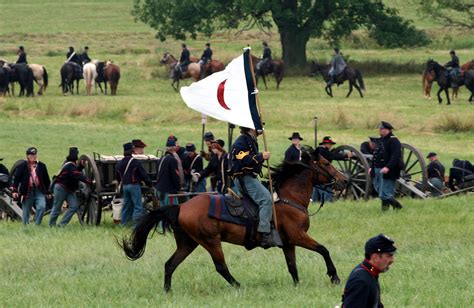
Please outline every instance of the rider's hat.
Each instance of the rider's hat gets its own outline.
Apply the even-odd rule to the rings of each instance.
[[[294,139],[298,139],[302,141],[304,139],[300,136],[299,132],[293,132],[292,136],[287,139],[291,140]]]
[[[331,144],[333,145],[337,143],[332,140],[332,137],[328,136],[325,136],[322,141],[322,142],[318,144],[320,145],[327,144]]]

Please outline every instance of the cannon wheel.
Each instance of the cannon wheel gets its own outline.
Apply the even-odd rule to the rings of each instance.
[[[351,198],[355,200],[366,200],[370,197],[372,183],[369,171],[369,165],[367,160],[363,154],[360,151],[353,147],[348,145],[343,145],[334,149],[335,152],[348,151],[353,152],[353,157],[347,159],[342,161],[333,161],[333,163],[337,169],[343,173],[347,181],[346,188],[335,195],[345,199]]]
[[[406,182],[410,182],[414,184],[418,189],[424,192],[428,188],[427,179],[427,167],[425,161],[425,159],[420,151],[416,148],[408,144],[402,143],[402,155],[404,164],[404,168],[401,172],[400,177],[402,179]]]
[[[99,225],[101,220],[102,209],[100,204],[99,195],[102,190],[102,186],[99,172],[95,161],[88,155],[81,155],[80,160],[84,166],[83,172],[94,184],[90,187],[82,183],[81,183],[78,194],[79,204],[79,209],[77,213],[79,220],[82,224]]]

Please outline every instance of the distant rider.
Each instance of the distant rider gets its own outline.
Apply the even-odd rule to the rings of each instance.
[[[272,52],[267,42],[264,42],[262,43],[263,47],[263,53],[261,61],[258,62],[256,66],[257,71],[264,70],[269,66],[270,62],[272,59]]]
[[[199,62],[200,65],[208,64],[207,63],[212,60],[213,51],[212,50],[210,47],[210,43],[206,43],[206,47],[204,51]]]
[[[333,84],[337,83],[337,76],[343,72],[346,68],[347,66],[340,52],[339,48],[335,47],[337,48],[334,48],[334,53],[330,63],[331,67],[329,71],[329,76],[330,78],[327,84],[329,86],[333,85]]]
[[[27,64],[27,55],[25,51],[23,46],[19,46],[19,48],[17,52],[18,58],[16,62],[16,64]]]
[[[179,62],[176,64],[175,69],[176,74],[181,78],[181,74],[187,70],[187,68],[191,61],[190,60],[190,53],[188,49],[187,48],[186,44],[183,43],[182,46],[182,50]]]
[[[451,78],[451,87],[456,88],[458,87],[458,78],[460,75],[460,61],[454,50],[450,51],[451,60],[445,64],[446,69],[450,69],[450,73],[449,74]]]

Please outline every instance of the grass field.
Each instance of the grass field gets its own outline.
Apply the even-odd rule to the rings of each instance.
[[[25,98],[0,98],[0,156],[8,167],[23,157],[26,148],[34,144],[39,150],[39,158],[47,164],[52,175],[58,170],[70,145],[78,146],[81,153],[120,154],[123,142],[140,137],[149,145],[148,154],[163,147],[167,136],[173,132],[182,144],[193,140],[200,149],[200,114],[186,108],[179,95],[171,88],[164,69],[158,63],[165,50],[178,54],[180,41],[158,42],[147,26],[135,23],[129,14],[132,1],[71,1],[66,5],[56,0],[45,2],[0,0],[1,11],[8,10],[0,19],[0,57],[13,61],[17,45],[25,45],[30,63],[44,64],[50,75],[50,86],[43,97]],[[0,306],[199,306],[293,306],[332,307],[339,302],[343,286],[331,286],[321,257],[309,251],[297,250],[301,286],[294,288],[279,250],[245,252],[243,248],[225,244],[224,248],[230,270],[243,286],[238,290],[232,289],[215,271],[206,252],[200,248],[176,271],[172,295],[162,293],[163,265],[174,249],[172,236],[153,238],[143,259],[134,263],[127,261],[115,244],[115,237],[123,234],[124,230],[113,227],[109,221],[97,228],[82,228],[75,220],[67,229],[60,230],[0,222]],[[383,231],[395,239],[400,251],[391,271],[381,276],[383,302],[388,306],[470,307],[474,301],[471,265],[474,257],[473,196],[440,200],[402,200],[407,207],[399,213],[381,214],[377,199],[362,203],[340,202],[328,205],[313,218],[310,233],[330,250],[343,284],[353,266],[362,258],[364,240]],[[260,89],[273,165],[281,160],[292,131],[300,131],[307,144],[313,145],[313,116],[319,117],[319,138],[329,134],[340,144],[358,145],[376,132],[376,124],[383,119],[392,122],[401,141],[417,146],[424,154],[434,150],[447,167],[454,158],[474,160],[474,106],[467,103],[468,93],[462,88],[459,98],[450,107],[422,97],[420,74],[404,74],[402,70],[391,75],[372,73],[365,77],[366,91],[364,100],[355,93],[346,100],[347,84],[335,90],[336,97],[331,99],[324,93],[322,79],[301,76],[284,78],[279,92],[271,80],[269,90]],[[343,42],[344,52],[352,61],[419,65],[431,57],[442,63],[447,62],[449,46],[458,46],[462,63],[474,57],[474,33],[452,31],[421,18],[403,0],[389,2],[434,37],[434,44],[414,50],[392,50],[375,47],[359,33]],[[88,44],[91,58],[111,59],[122,68],[122,77],[116,98],[98,94],[86,97],[82,81],[79,96],[62,96],[59,85],[59,70],[69,45],[79,48]],[[237,37],[227,32],[218,33],[212,40],[216,59],[227,61],[240,54],[242,47],[250,43],[259,55],[261,38],[269,39],[277,56],[281,53],[276,32],[270,38],[251,30]],[[329,45],[319,40],[310,40],[308,58],[330,60]],[[227,125],[211,119],[208,128],[219,138],[227,139]],[[187,42],[193,54],[198,56],[207,38]]]

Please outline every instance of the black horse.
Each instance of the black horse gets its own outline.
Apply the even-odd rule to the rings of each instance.
[[[26,90],[26,96],[31,97],[29,96],[34,96],[34,78],[32,69],[26,64],[8,64],[7,67],[9,82],[11,83],[18,82],[20,86],[19,96],[24,96]]]
[[[74,81],[76,81],[76,93],[79,94],[79,83],[80,79],[83,79],[81,67],[77,64],[72,62],[66,62],[61,68],[60,72],[61,76],[61,82],[60,87],[62,87],[63,94],[65,95],[69,92],[74,95]]]
[[[336,81],[337,85],[341,85],[345,80],[349,81],[349,91],[345,97],[349,97],[353,90],[353,86],[357,89],[361,97],[363,97],[362,91],[364,91],[365,87],[362,75],[360,71],[351,67],[347,67],[342,73],[337,76]],[[332,90],[332,86],[327,84],[331,78],[329,74],[331,67],[330,65],[320,64],[312,61],[311,70],[311,76],[315,76],[319,72],[322,76],[326,83],[325,92],[331,97],[333,97]]]
[[[453,85],[452,81],[453,81],[451,76],[449,70],[432,59],[431,59],[426,62],[426,71],[434,71],[436,80],[440,88],[437,93],[438,101],[440,105],[442,103],[442,99],[440,95],[441,92],[444,91],[447,99],[447,105],[451,105],[449,94],[448,92],[449,88],[457,88],[464,85],[465,76],[461,76],[457,79],[455,84]],[[473,98],[471,97],[470,101]]]
[[[9,93],[9,71],[8,69],[4,67],[0,67],[0,96],[5,96],[8,91]]]
[[[466,87],[470,90],[471,94],[470,99],[469,97],[469,102],[472,103],[474,102],[474,70],[464,71],[464,83]]]
[[[96,63],[96,70],[98,75],[97,76],[95,80],[96,84],[96,86],[98,86],[102,94],[104,92],[101,84],[104,83],[105,89],[105,94],[107,94],[107,86],[105,78],[104,69],[105,71],[105,62],[101,61]]]

